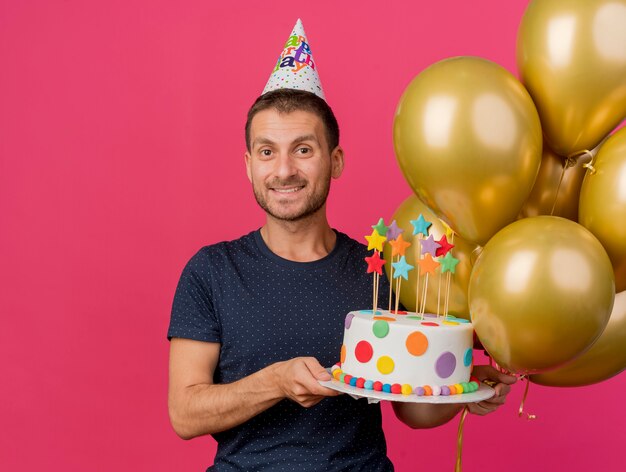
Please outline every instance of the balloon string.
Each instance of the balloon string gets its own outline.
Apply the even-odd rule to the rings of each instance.
[[[525,415],[527,420],[532,420],[536,419],[536,415],[525,412],[524,411],[524,404],[527,398],[530,382],[529,378],[525,376],[522,376],[521,379],[525,379],[526,381],[526,385],[522,400],[519,409],[518,413],[518,417],[522,418],[524,414]]]
[[[468,411],[468,407],[465,407],[462,412],[459,424],[457,438],[457,454],[456,461],[455,472],[462,472],[462,458],[463,436],[463,428],[464,424]]]
[[[553,203],[550,214],[551,217],[554,213],[554,212],[558,198],[559,192],[561,188],[565,173],[567,169],[574,166],[576,162],[576,159],[584,155],[592,156],[591,151],[585,149],[580,151],[575,152],[566,157],[565,162],[563,166],[561,174],[554,198]],[[591,162],[583,165],[592,169]],[[591,171],[595,174],[595,169]]]
[[[563,166],[559,181],[557,186],[555,195],[553,201],[552,207],[551,209],[550,216],[553,216],[554,212],[558,199],[559,192],[561,188],[562,182],[566,171],[570,166],[568,165],[569,159],[566,162]]]

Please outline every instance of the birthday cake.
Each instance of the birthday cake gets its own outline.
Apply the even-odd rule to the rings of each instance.
[[[332,367],[332,374],[335,379],[353,387],[398,394],[434,395],[452,395],[472,392],[478,390],[478,383],[470,378],[472,363],[473,330],[470,322],[449,315],[445,317],[431,314],[420,315],[413,312],[380,310],[351,311],[346,317],[343,344],[341,348],[340,362]]]
[[[469,321],[449,315],[447,309],[451,278],[459,261],[450,253],[455,244],[449,243],[445,234],[437,242],[429,232],[431,224],[421,216],[409,222],[414,226],[412,241],[405,240],[402,234],[404,230],[393,221],[388,227],[381,218],[371,234],[365,237],[368,243],[368,250],[374,250],[373,256],[365,257],[368,273],[373,273],[373,309],[349,312],[345,319],[344,337],[339,362],[332,367],[332,375],[338,381],[354,387],[394,394],[426,396],[444,396],[475,392],[479,387],[477,379],[471,378],[473,338],[473,327]],[[396,297],[395,310],[391,310],[391,292],[388,310],[378,310],[378,289],[382,268],[386,261],[380,257],[386,241],[391,248],[388,276],[393,282]],[[444,308],[441,315],[425,313],[428,282],[431,275],[438,280],[440,293],[444,274],[446,279],[443,292]],[[415,289],[417,313],[398,310],[403,280],[408,281],[409,273],[418,266]],[[414,265],[409,264],[407,255]]]

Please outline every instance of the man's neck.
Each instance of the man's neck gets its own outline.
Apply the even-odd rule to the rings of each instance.
[[[272,252],[285,259],[298,262],[309,262],[321,259],[329,254],[334,248],[336,241],[336,235],[328,223],[325,213],[320,213],[303,220],[292,222],[278,220],[268,215],[266,223],[261,229],[261,235],[265,243]]]

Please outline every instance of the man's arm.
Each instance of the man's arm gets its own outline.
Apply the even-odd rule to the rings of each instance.
[[[319,385],[318,380],[330,380],[330,376],[317,360],[309,357],[297,358],[273,364],[241,380],[228,384],[213,384],[213,378],[219,357],[220,344],[204,342],[180,338],[172,338],[170,347],[168,407],[171,423],[176,433],[183,439],[190,439],[197,436],[215,433],[226,430],[241,424],[287,397],[305,407],[311,407],[327,396],[334,396],[340,393]]]
[[[435,404],[415,403],[393,402],[393,409],[398,419],[412,428],[430,428],[444,424],[452,419],[466,404]],[[470,414],[485,415],[494,411],[505,402],[506,397],[510,390],[510,386],[517,381],[515,377],[500,372],[490,366],[475,366],[472,373],[481,381],[488,379],[498,382],[494,387],[495,391],[494,397],[481,402],[467,404]]]

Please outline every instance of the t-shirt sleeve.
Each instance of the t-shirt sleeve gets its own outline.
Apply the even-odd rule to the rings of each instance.
[[[212,300],[210,260],[205,249],[201,249],[186,265],[181,275],[174,297],[169,327],[167,335],[169,339],[177,337],[209,342],[221,342],[221,330],[219,321],[214,309]]]

